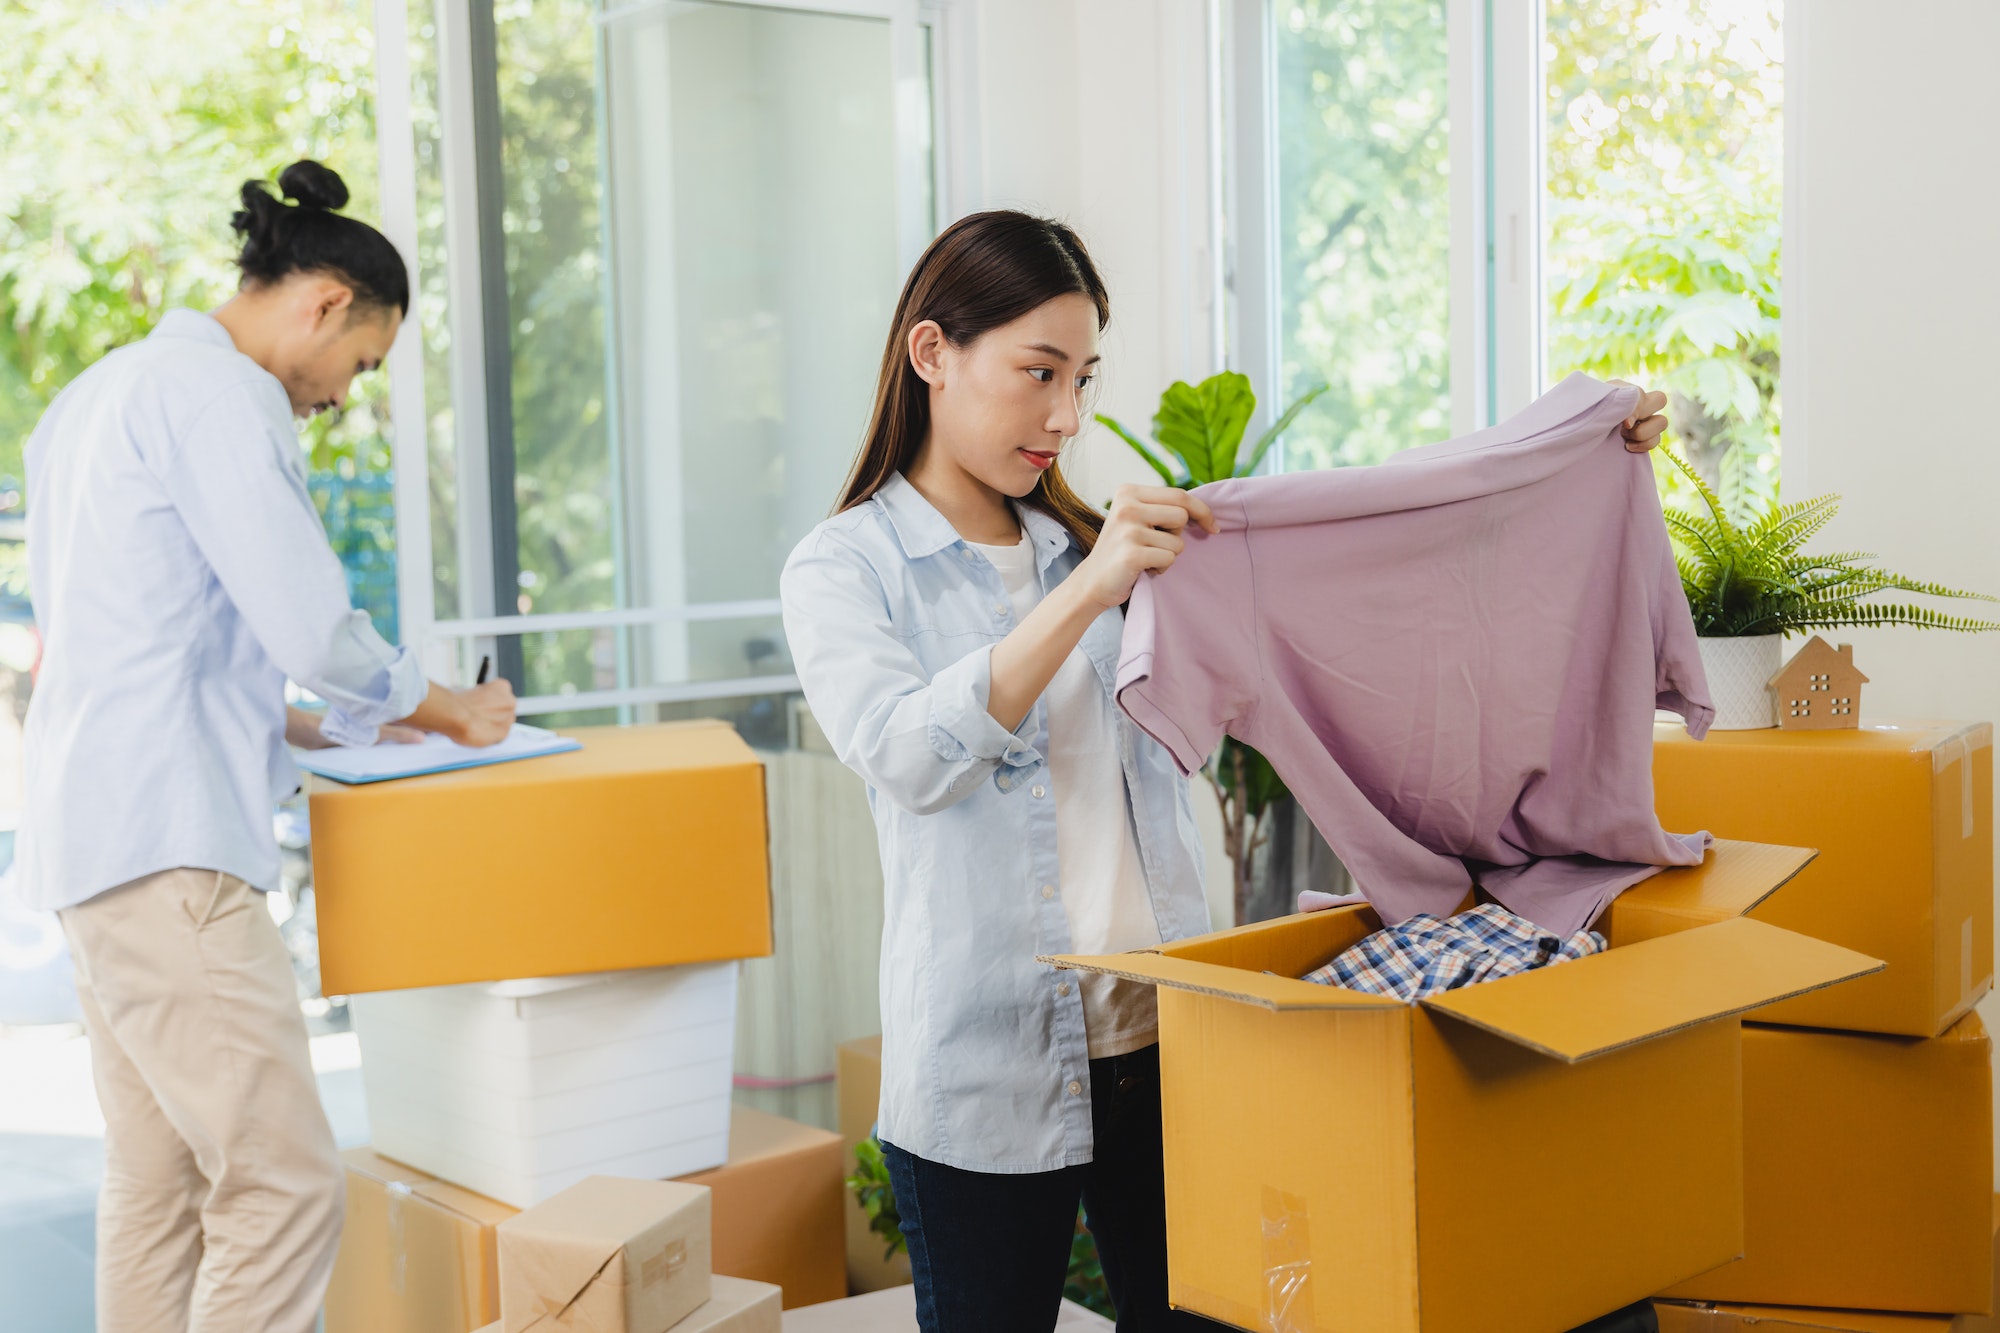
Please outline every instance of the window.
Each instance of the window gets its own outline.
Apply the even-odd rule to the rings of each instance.
[[[1770,499],[1777,483],[1779,270],[1782,136],[1782,0],[1663,4],[1653,0],[1548,0],[1544,53],[1547,96],[1547,280],[1550,379],[1574,370],[1638,379],[1669,393],[1675,447],[1731,499]],[[1660,475],[1678,490],[1680,474],[1662,466]]]
[[[1450,226],[1447,51],[1444,0],[1283,0],[1276,11],[1278,379],[1286,403],[1322,379],[1332,386],[1284,440],[1283,467],[1315,467],[1379,461],[1402,446],[1450,434],[1449,297]]]
[[[1221,34],[1228,77],[1229,359],[1257,385],[1263,418],[1318,379],[1332,388],[1297,421],[1275,458],[1294,469],[1378,461],[1397,449],[1477,428],[1513,413],[1572,369],[1667,389],[1676,444],[1735,500],[1769,496],[1777,485],[1782,0],[1230,0]]]
[[[526,698],[522,711],[576,722],[696,708],[755,719],[763,736],[787,726],[788,709],[754,701],[796,689],[777,613],[777,576],[792,545],[828,511],[867,417],[880,349],[902,274],[933,231],[927,41],[905,0],[855,0],[804,11],[754,3],[489,0],[429,6],[408,9],[412,209],[421,277],[424,340],[393,369],[412,412],[426,422],[427,457],[404,460],[403,486],[426,501],[428,560],[413,547],[402,585],[429,602],[411,637],[428,640],[434,668],[459,673],[489,652]]]

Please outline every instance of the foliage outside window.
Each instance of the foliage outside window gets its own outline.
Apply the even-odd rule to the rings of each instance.
[[[1447,57],[1444,0],[1295,0],[1276,6],[1277,182],[1281,398],[1289,400],[1320,380],[1333,386],[1285,435],[1285,468],[1292,469],[1379,462],[1402,448],[1443,438],[1450,430],[1449,336],[1450,218]]]
[[[70,5],[0,3],[0,261],[0,475],[21,478],[26,439],[53,396],[105,352],[145,336],[169,308],[213,309],[237,288],[229,216],[245,179],[268,178],[300,156],[320,158],[342,174],[353,196],[348,212],[371,221],[379,215],[372,102],[372,37],[367,9],[344,0],[176,0],[172,4],[100,6],[82,23]],[[389,505],[386,385],[380,375],[361,378],[345,415],[319,417],[302,429],[311,489],[348,572],[350,591],[388,637],[396,634],[393,516]]]
[[[1776,498],[1778,485],[1783,0],[1549,0],[1546,25],[1549,370],[1552,380],[1572,371],[1630,379],[1667,391],[1675,445],[1738,515],[1761,510]],[[1685,476],[1661,458],[1655,461],[1665,495],[1680,507],[1703,507]]]

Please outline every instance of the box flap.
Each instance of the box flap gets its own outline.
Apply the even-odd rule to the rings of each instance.
[[[1815,850],[1760,843],[1717,839],[1700,865],[1669,869],[1624,891],[1611,904],[1598,926],[1616,947],[1745,915],[1793,878],[1819,855]]]
[[[1421,1001],[1428,1007],[1565,1062],[1573,1063],[1880,970],[1882,961],[1748,918],[1738,917],[1529,972],[1459,989]]]
[[[688,1246],[676,1233],[698,1231],[705,1239],[710,1226],[710,1191],[705,1185],[591,1176],[499,1225],[503,1258],[503,1317],[511,1322],[509,1295],[519,1297],[522,1308],[557,1315],[575,1305],[627,1247],[662,1248],[668,1257],[663,1268],[676,1273],[686,1265]],[[706,1245],[700,1258],[706,1269]]]
[[[1398,1009],[1406,1006],[1396,997],[1360,993],[1267,973],[1186,960],[1147,951],[1099,956],[1043,956],[1037,960],[1065,969],[1098,973],[1227,999],[1276,1011],[1352,1009]]]

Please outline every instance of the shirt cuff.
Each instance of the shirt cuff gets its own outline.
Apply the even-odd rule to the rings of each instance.
[[[356,726],[375,727],[383,723],[399,721],[414,713],[428,693],[429,683],[414,652],[406,647],[395,650],[395,655],[367,685],[359,691],[340,690],[338,700],[329,697],[329,714],[338,709]]]
[[[991,645],[974,651],[938,672],[932,681],[932,743],[942,758],[954,761],[969,757],[997,761],[1015,768],[1040,762],[1039,752],[1017,732],[1010,732],[988,713],[991,684]],[[1032,723],[1033,709],[1020,725],[1025,729]]]
[[[337,746],[358,747],[373,746],[379,739],[379,725],[359,722],[340,708],[329,707],[321,717],[319,730],[323,738]]]

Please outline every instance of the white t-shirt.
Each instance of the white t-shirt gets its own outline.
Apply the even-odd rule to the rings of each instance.
[[[1056,802],[1059,887],[1070,931],[1072,952],[1103,955],[1161,943],[1132,824],[1112,702],[1088,656],[1079,648],[1069,654],[1042,697],[1047,706],[1049,779]],[[1092,1060],[1136,1051],[1158,1040],[1154,988],[1096,974],[1078,974],[1090,1056]],[[1014,546],[976,545],[1002,575],[1017,622],[1026,618],[1043,596],[1033,545],[1025,540]]]

